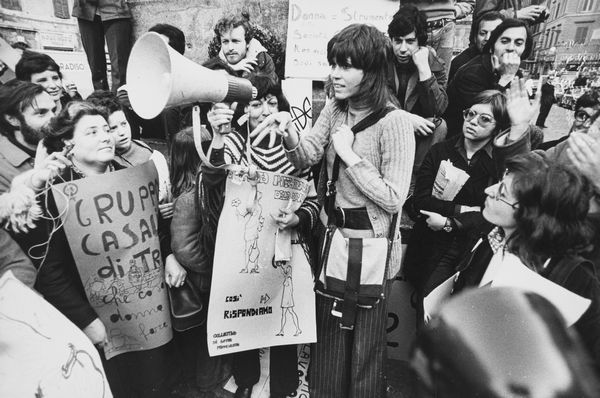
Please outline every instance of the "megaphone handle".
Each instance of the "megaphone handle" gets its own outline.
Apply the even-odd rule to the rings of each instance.
[[[218,166],[214,166],[207,157],[203,150],[201,143],[201,134],[200,111],[200,107],[197,105],[195,105],[192,110],[192,124],[194,143],[196,149],[201,160],[203,164],[210,168],[217,169],[222,168],[226,165]]]

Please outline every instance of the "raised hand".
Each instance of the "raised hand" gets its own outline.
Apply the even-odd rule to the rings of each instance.
[[[500,75],[499,85],[505,86],[510,83],[517,73],[521,62],[519,55],[515,52],[507,52],[502,54],[500,58],[493,54],[491,58],[492,62],[493,69],[497,71]]]
[[[539,111],[541,95],[541,87],[538,86],[534,100],[530,101],[528,93],[524,83],[524,79],[515,77],[511,83],[510,88],[506,90],[507,104],[507,109],[511,122],[511,126],[523,126],[528,125],[533,118]]]
[[[233,70],[237,71],[241,71],[249,73],[253,72],[256,65],[257,65],[257,61],[256,58],[244,58],[235,64],[229,64],[229,65]]]
[[[517,18],[529,21],[533,21],[537,19],[542,12],[544,11],[545,7],[537,5],[533,5],[521,9],[517,11]]]
[[[255,142],[261,142],[268,134],[269,138],[269,149],[274,145],[278,134],[279,136],[286,137],[289,131],[294,126],[291,122],[292,118],[290,112],[280,112],[274,113],[268,116],[249,134],[251,138],[255,139]]]

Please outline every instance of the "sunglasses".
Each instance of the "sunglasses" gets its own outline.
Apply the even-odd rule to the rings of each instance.
[[[476,121],[478,125],[482,127],[486,127],[490,125],[495,123],[495,120],[491,115],[487,114],[480,114],[471,109],[467,109],[462,112],[464,113],[463,114],[464,120],[468,122],[472,120],[473,118],[477,117]]]

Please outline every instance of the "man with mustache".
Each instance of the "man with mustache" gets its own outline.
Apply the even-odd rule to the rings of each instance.
[[[8,191],[15,176],[33,168],[37,145],[43,137],[42,130],[56,113],[56,104],[52,97],[47,93],[41,85],[13,79],[0,87],[0,193]]]
[[[217,22],[214,30],[221,44],[221,50],[219,54],[219,58],[230,66],[236,73],[240,77],[247,78],[252,74],[259,74],[269,76],[274,84],[278,83],[278,78],[275,72],[275,66],[271,57],[267,54],[267,50],[259,41],[252,37],[248,13],[243,14],[224,17]]]

